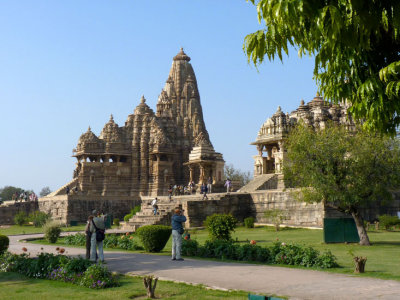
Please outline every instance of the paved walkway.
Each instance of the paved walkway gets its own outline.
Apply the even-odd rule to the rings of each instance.
[[[167,280],[179,281],[196,284],[201,284],[215,288],[243,290],[255,293],[280,295],[287,296],[291,299],[396,299],[400,299],[400,281],[384,280],[323,272],[311,270],[304,270],[261,265],[229,263],[191,259],[187,259],[183,262],[171,261],[169,256],[140,254],[134,253],[107,251],[105,255],[107,265],[111,270],[126,274],[144,275],[151,274]],[[56,246],[48,246],[19,242],[22,239],[41,237],[40,233],[34,235],[10,236],[10,251],[17,253],[22,253],[22,247],[26,247],[33,256],[43,250],[54,254]],[[65,247],[67,255],[84,255],[86,249]]]

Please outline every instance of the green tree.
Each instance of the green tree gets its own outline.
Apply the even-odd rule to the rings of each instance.
[[[45,187],[43,187],[40,192],[39,194],[41,198],[42,197],[46,196],[51,193],[51,189],[47,186]]]
[[[348,133],[343,127],[329,125],[325,129],[316,131],[300,123],[290,134],[288,139],[287,158],[284,162],[283,171],[286,185],[290,187],[300,187],[299,191],[294,194],[301,200],[308,202],[322,202],[327,206],[352,215],[355,221],[360,239],[360,245],[370,245],[369,239],[365,229],[363,219],[360,213],[360,208],[377,202],[382,204],[393,199],[390,190],[400,186],[400,145],[399,140],[360,129],[355,133]]]
[[[226,164],[224,168],[224,171],[225,177],[230,179],[231,180],[235,181],[239,181],[241,186],[243,186],[247,184],[252,178],[252,177],[249,171],[247,172],[237,169],[232,165],[234,164]]]
[[[15,193],[16,192],[17,192],[19,196],[23,191],[24,193],[24,189],[15,187],[13,186],[4,186],[4,187],[0,189],[0,198],[4,201],[11,200],[13,196]]]
[[[263,62],[265,57],[273,61],[277,55],[282,62],[284,53],[288,54],[288,49],[291,45],[298,50],[299,56],[306,55],[315,55],[314,77],[319,85],[319,89],[326,99],[337,103],[347,99],[352,105],[349,111],[355,118],[364,120],[363,127],[369,129],[373,129],[394,134],[400,121],[400,1],[396,0],[377,1],[359,0],[328,0],[324,1],[304,0],[250,0],[257,8],[259,22],[265,21],[265,29],[253,33],[246,36],[243,46],[249,61],[257,65]]]

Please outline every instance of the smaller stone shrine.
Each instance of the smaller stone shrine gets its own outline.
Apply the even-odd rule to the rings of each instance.
[[[280,106],[278,108],[275,114],[263,123],[259,131],[256,140],[250,144],[255,145],[258,151],[258,155],[253,156],[254,162],[254,177],[265,174],[282,173],[282,167],[286,152],[285,147],[285,141],[291,128],[301,120],[306,124],[315,128],[324,128],[329,121],[339,124],[344,124],[348,130],[355,130],[355,125],[349,114],[347,113],[348,105],[345,103],[337,105],[324,101],[322,97],[318,94],[307,104],[302,100],[298,108],[290,113],[283,113]]]

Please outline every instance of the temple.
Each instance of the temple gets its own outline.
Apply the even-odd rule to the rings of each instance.
[[[314,128],[324,128],[328,122],[332,122],[345,125],[348,130],[354,130],[355,125],[347,111],[348,105],[345,103],[337,105],[324,101],[322,97],[318,94],[307,104],[302,100],[298,108],[290,113],[283,113],[280,106],[278,108],[275,114],[263,123],[259,131],[256,140],[250,144],[256,146],[258,151],[258,155],[253,156],[254,162],[254,177],[265,174],[282,173],[282,166],[286,155],[285,142],[291,129],[301,120],[306,124]]]
[[[66,201],[75,199],[81,201],[78,207],[85,207],[84,202],[92,201],[107,202],[109,207],[116,203],[121,207],[121,213],[127,213],[132,205],[129,201],[133,199],[140,201],[140,197],[149,196],[166,195],[170,185],[187,185],[189,180],[199,184],[207,181],[210,176],[216,186],[222,185],[224,164],[222,154],[215,152],[205,126],[196,77],[189,58],[182,49],[173,59],[172,66],[164,87],[159,96],[155,113],[146,103],[144,95],[132,114],[129,114],[123,127],[116,124],[112,115],[98,137],[90,128],[81,135],[72,156],[77,159],[72,181],[47,197],[42,198],[42,202],[68,193]],[[61,214],[47,201],[45,205],[52,214]],[[65,216],[67,208],[63,208],[63,215],[60,219],[69,219]],[[92,203],[85,206],[90,207],[99,206]]]

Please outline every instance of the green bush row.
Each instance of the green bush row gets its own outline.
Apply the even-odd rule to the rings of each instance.
[[[400,220],[398,216],[385,215],[381,215],[380,217],[379,215],[379,225],[385,228],[385,230],[389,230],[392,226],[400,225]]]
[[[43,212],[37,211],[30,213],[32,214],[27,215],[24,211],[19,211],[14,217],[14,223],[20,226],[24,225],[25,223],[32,222],[35,227],[41,227],[50,219],[50,215]]]
[[[25,254],[18,255],[7,252],[0,257],[0,272],[16,272],[32,278],[37,278],[54,280],[68,282],[96,289],[116,286],[120,285],[117,277],[112,274],[104,266],[92,264],[89,260],[84,259],[80,257],[76,258],[73,258],[62,255],[57,255],[46,253],[40,253],[37,258],[32,258]]]
[[[199,245],[196,240],[182,240],[182,255],[187,256],[195,256],[209,258],[227,259],[231,260],[260,262],[273,264],[294,265],[309,267],[330,268],[338,266],[335,256],[329,251],[325,252],[321,254],[316,250],[312,248],[294,244],[274,243],[272,247],[263,247],[255,245],[247,244],[242,245],[231,241],[216,240],[206,241],[204,245]]]
[[[110,234],[106,234],[103,244],[104,247],[109,248],[114,248],[128,250],[141,250],[143,249],[137,241],[137,237],[133,234],[126,235]],[[66,245],[71,245],[84,246],[86,243],[86,238],[84,234],[78,233],[77,234],[66,236],[64,240]]]

